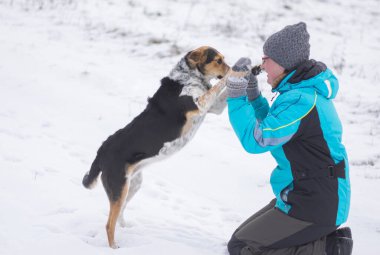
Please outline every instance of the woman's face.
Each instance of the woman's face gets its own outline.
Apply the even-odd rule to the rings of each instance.
[[[285,69],[270,58],[266,56],[265,55],[262,59],[263,61],[261,67],[267,74],[267,83],[270,84],[273,89],[275,85],[274,82],[278,76],[282,74],[285,70]]]

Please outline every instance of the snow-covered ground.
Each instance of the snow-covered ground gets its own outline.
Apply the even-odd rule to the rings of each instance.
[[[211,45],[224,54],[228,63],[233,64],[240,56],[248,56],[259,63],[265,38],[288,24],[306,21],[311,35],[312,57],[326,63],[340,78],[340,91],[335,101],[344,127],[344,140],[351,164],[352,204],[348,225],[352,227],[354,238],[354,254],[379,254],[380,244],[380,118],[380,0],[334,0],[330,1],[272,0],[263,1],[221,0],[198,1],[184,0],[0,0],[0,255],[25,254],[167,254],[196,255],[226,254],[226,243],[239,223],[269,202],[273,195],[269,183],[269,175],[276,164],[269,154],[251,155],[244,152],[230,127],[226,111],[220,116],[208,116],[192,142],[168,160],[151,165],[145,169],[143,186],[125,210],[127,228],[116,228],[116,239],[121,249],[111,250],[107,245],[105,228],[108,212],[108,201],[101,185],[90,191],[82,187],[81,180],[91,163],[100,144],[106,137],[125,125],[145,107],[147,97],[154,93],[161,79],[187,51],[202,45]],[[265,96],[270,100],[273,96],[262,75],[259,79]]]

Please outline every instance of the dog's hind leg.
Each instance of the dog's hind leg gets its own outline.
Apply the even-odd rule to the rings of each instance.
[[[127,204],[127,198],[123,203],[121,211],[118,217],[117,221],[120,227],[125,228],[127,225],[123,215],[124,215],[124,211]],[[129,192],[128,193],[129,195]],[[128,198],[128,195],[127,196]]]
[[[123,204],[121,212],[118,219],[118,222],[121,227],[126,227],[126,223],[124,219],[124,211],[127,204],[141,187],[142,179],[142,173],[143,172],[139,171],[137,173],[130,178],[131,179],[128,193],[126,199]]]
[[[122,189],[121,196],[115,201],[110,200],[110,209],[109,216],[106,227],[107,234],[109,245],[112,248],[118,248],[118,247],[115,243],[115,232],[116,222],[118,218],[128,193],[129,187],[128,181],[126,181]]]
[[[128,165],[122,166],[121,162],[120,162],[113,165],[115,171],[104,171],[102,175],[103,186],[104,186],[110,202],[110,208],[108,220],[106,225],[106,229],[109,245],[112,248],[118,248],[115,243],[115,231],[116,223],[125,202],[129,192],[130,184],[130,174],[133,170],[134,166],[132,165]],[[115,169],[120,169],[121,170],[115,170]]]

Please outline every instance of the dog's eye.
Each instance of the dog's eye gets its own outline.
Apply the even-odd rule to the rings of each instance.
[[[219,65],[222,64],[222,60],[220,59],[218,59],[217,62]]]

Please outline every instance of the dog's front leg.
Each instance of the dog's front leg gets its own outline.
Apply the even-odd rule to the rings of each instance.
[[[231,69],[230,70],[227,74],[226,74],[224,78],[220,80],[220,81],[204,94],[201,96],[197,98],[197,105],[201,114],[206,114],[211,108],[215,103],[219,97],[219,95],[223,95],[223,93],[222,92],[226,85],[226,81],[229,76],[240,77],[246,76],[248,72],[236,72]],[[225,99],[227,96],[225,93],[224,95]]]
[[[225,88],[217,97],[214,103],[208,111],[208,113],[211,113],[219,115],[223,112],[227,105],[227,101],[226,103],[227,97],[227,91]]]

